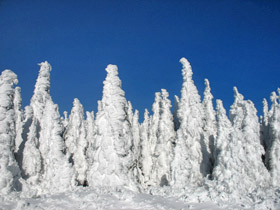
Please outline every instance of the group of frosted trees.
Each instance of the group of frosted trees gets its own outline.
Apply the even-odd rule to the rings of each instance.
[[[173,112],[168,92],[164,89],[159,92],[155,93],[155,100],[152,106],[153,115],[145,110],[143,123],[139,123],[139,111],[133,111],[131,102],[127,101],[118,76],[118,68],[114,65],[107,65],[107,76],[104,83],[102,100],[98,101],[98,110],[96,115],[92,112],[84,112],[83,106],[78,99],[74,99],[73,107],[69,116],[64,111],[64,117],[60,116],[58,107],[52,100],[50,93],[50,77],[51,67],[48,62],[41,63],[35,89],[29,105],[22,110],[20,88],[14,86],[18,83],[16,74],[9,70],[3,71],[0,77],[0,189],[1,194],[7,194],[13,191],[21,191],[39,194],[62,192],[79,186],[102,187],[114,187],[123,186],[136,191],[145,191],[165,187],[170,189],[183,190],[189,186],[196,187],[210,185],[219,191],[230,193],[248,193],[259,187],[264,188],[280,186],[280,105],[279,100],[280,88],[277,93],[273,92],[270,97],[272,104],[270,108],[264,99],[264,115],[259,119],[253,103],[249,100],[245,100],[234,86],[234,102],[231,107],[228,116],[221,100],[216,100],[216,111],[213,107],[213,99],[209,82],[205,78],[205,89],[202,101],[192,78],[193,72],[190,64],[187,59],[181,58],[183,82],[180,98],[175,95]]]

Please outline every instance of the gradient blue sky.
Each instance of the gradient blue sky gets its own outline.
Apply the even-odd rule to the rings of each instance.
[[[22,88],[23,105],[29,104],[33,91],[39,68],[38,63],[46,60],[50,62],[53,68],[51,75],[51,94],[55,103],[59,104],[60,111],[71,111],[73,99],[78,97],[86,110],[97,110],[97,102],[102,96],[103,81],[106,76],[105,67],[109,64],[117,64],[127,99],[131,101],[134,108],[139,109],[142,116],[145,108],[151,109],[154,98],[154,93],[162,88],[168,89],[172,102],[175,94],[180,95],[182,82],[180,58],[185,57],[191,62],[194,73],[194,81],[203,97],[204,77],[209,79],[215,99],[222,99],[227,110],[233,101],[233,86],[237,86],[246,99],[252,99],[261,114],[263,97],[269,98],[270,93],[280,87],[280,1],[246,0],[168,0],[133,0],[87,0],[24,0],[0,0],[0,70],[11,69],[17,74]]]

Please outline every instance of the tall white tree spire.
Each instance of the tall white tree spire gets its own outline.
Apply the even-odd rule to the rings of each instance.
[[[65,154],[66,152],[65,144],[62,137],[63,130],[63,126],[60,117],[57,104],[56,106],[51,100],[47,100],[46,104],[43,117],[41,123],[42,128],[40,134],[39,147],[42,157],[43,166],[43,170],[41,184],[41,193],[54,193],[66,191],[72,189],[75,185],[75,180],[74,171]]]
[[[42,117],[45,105],[48,100],[51,100],[50,93],[50,79],[51,65],[46,61],[39,64],[40,68],[39,74],[35,85],[34,93],[31,99],[30,106],[32,107],[34,115],[39,121]]]
[[[14,155],[14,149],[16,133],[15,128],[15,115],[14,106],[13,102],[15,93],[14,85],[18,83],[17,76],[15,73],[9,70],[4,70],[0,76],[0,149],[1,153],[0,158],[0,194],[6,194],[14,190],[18,190],[20,186],[19,180],[20,176],[20,171]]]
[[[173,118],[171,111],[171,101],[168,99],[169,93],[164,89],[161,90],[161,95],[159,115],[158,129],[157,136],[157,140],[153,154],[154,159],[153,164],[152,176],[154,177],[155,186],[162,186],[169,185],[171,180],[171,164],[173,160],[174,156],[174,145],[176,134],[174,129]]]
[[[203,102],[202,101],[204,112],[204,124],[203,128],[204,132],[204,142],[206,147],[206,151],[204,153],[204,164],[208,166],[206,170],[207,170],[208,173],[211,173],[214,161],[214,155],[213,157],[214,151],[214,147],[217,134],[217,130],[216,113],[213,107],[213,96],[211,93],[210,83],[209,83],[208,79],[205,79],[205,86]]]
[[[64,137],[67,150],[69,156],[72,161],[74,168],[76,172],[76,178],[80,185],[84,185],[84,184],[87,180],[86,181],[86,176],[88,168],[87,158],[86,151],[88,146],[88,142],[86,138],[86,130],[84,116],[84,110],[82,105],[76,97],[73,102],[73,107],[70,114],[69,119],[68,125],[64,134]]]
[[[181,93],[181,98],[178,112],[178,116],[180,123],[180,127],[177,131],[177,140],[175,150],[175,155],[173,163],[173,177],[173,183],[174,187],[182,188],[188,185],[197,185],[201,184],[203,177],[206,173],[203,164],[203,157],[201,143],[203,136],[203,109],[198,91],[192,79],[192,69],[187,59],[183,58],[180,61],[183,66],[182,72],[183,78],[183,83]]]
[[[101,100],[96,118],[97,134],[96,141],[98,146],[96,151],[91,175],[89,173],[88,181],[90,186],[125,186],[132,189],[136,189],[136,179],[133,173],[136,166],[136,161],[132,152],[133,140],[131,129],[126,110],[127,102],[125,98],[125,94],[121,87],[121,81],[118,76],[118,68],[114,65],[108,65],[106,69],[107,73],[107,76],[104,82],[102,102]]]
[[[22,140],[23,123],[23,119],[22,102],[21,93],[21,89],[20,87],[16,87],[15,90],[14,101],[15,119],[15,128],[16,132],[15,145],[15,152],[17,153],[19,149],[21,142],[22,144],[23,138]]]

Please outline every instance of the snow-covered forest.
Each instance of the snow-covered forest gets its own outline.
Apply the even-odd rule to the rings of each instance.
[[[259,117],[253,102],[247,99],[233,86],[234,103],[227,112],[223,106],[222,100],[216,100],[216,107],[213,107],[213,96],[211,92],[210,83],[206,78],[203,98],[199,93],[192,78],[193,74],[192,68],[187,59],[181,58],[183,83],[180,97],[176,95],[172,106],[168,91],[163,89],[155,94],[155,99],[152,105],[152,114],[145,110],[145,114],[134,110],[131,102],[126,100],[121,80],[118,75],[118,68],[114,65],[108,65],[106,69],[107,75],[104,81],[102,100],[98,101],[98,112],[85,111],[80,101],[75,97],[71,113],[64,112],[64,116],[60,115],[58,105],[53,102],[50,93],[50,82],[51,66],[47,61],[40,64],[40,70],[35,86],[34,93],[28,106],[22,107],[20,87],[16,86],[18,82],[17,75],[10,70],[4,70],[0,77],[0,193],[2,201],[12,195],[27,199],[67,192],[97,190],[105,189],[109,191],[127,190],[132,193],[155,195],[168,197],[173,196],[188,202],[213,202],[219,204],[230,201],[243,204],[235,208],[251,206],[261,209],[275,209],[279,203],[280,182],[280,89],[270,95],[270,102],[263,100],[263,116]],[[139,123],[139,114],[144,114],[144,121]]]

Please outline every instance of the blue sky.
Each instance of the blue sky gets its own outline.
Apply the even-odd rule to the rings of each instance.
[[[50,62],[53,68],[51,75],[51,94],[55,103],[59,104],[61,112],[65,110],[70,111],[74,97],[78,97],[86,110],[97,110],[97,102],[102,96],[103,81],[106,76],[105,67],[109,64],[117,64],[127,99],[131,101],[134,108],[139,109],[142,116],[145,108],[151,109],[154,98],[154,93],[165,87],[170,94],[170,98],[173,102],[174,95],[180,95],[182,82],[180,58],[185,57],[191,62],[194,73],[194,82],[203,96],[204,84],[204,77],[209,79],[215,99],[222,99],[227,110],[233,101],[233,86],[237,86],[246,99],[251,99],[261,114],[263,97],[269,98],[270,93],[280,87],[280,1],[244,0],[213,1],[183,0],[140,0],[94,0],[90,1],[84,0],[39,0],[0,0],[0,70],[11,69],[18,75],[23,97],[23,105],[28,105],[32,95],[39,68],[38,63],[46,60]]]

